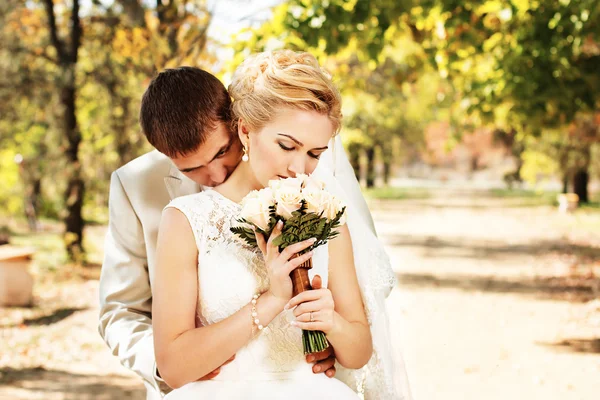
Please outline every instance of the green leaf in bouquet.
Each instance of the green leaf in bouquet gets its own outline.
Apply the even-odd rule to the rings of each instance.
[[[235,226],[230,228],[231,232],[238,235],[242,239],[250,246],[255,247],[257,246],[256,238],[254,232],[248,225],[252,226],[253,225],[243,218],[241,218],[236,221],[241,224],[243,224],[239,226]]]

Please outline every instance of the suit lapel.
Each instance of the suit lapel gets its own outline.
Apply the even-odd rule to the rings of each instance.
[[[164,181],[171,200],[181,196],[192,194],[196,193],[200,191],[200,186],[190,179],[184,175],[173,165],[172,165],[169,172],[169,175],[164,177]]]

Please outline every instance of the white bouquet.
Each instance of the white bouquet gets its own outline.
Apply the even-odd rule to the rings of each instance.
[[[284,222],[282,232],[273,243],[278,246],[280,251],[290,245],[312,238],[317,238],[316,243],[302,252],[307,252],[325,243],[339,234],[335,229],[345,223],[345,206],[340,199],[326,191],[323,183],[309,176],[301,174],[296,177],[270,181],[269,186],[263,189],[249,193],[242,201],[242,210],[238,221],[240,225],[230,229],[252,246],[257,246],[255,231],[268,239],[272,231],[279,220]],[[323,333],[319,331],[303,331],[304,352],[308,354],[321,351],[328,347],[328,343]],[[303,291],[312,289],[308,276],[308,269],[312,268],[312,258],[291,273],[295,296]]]

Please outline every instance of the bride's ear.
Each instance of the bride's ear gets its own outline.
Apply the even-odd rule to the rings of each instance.
[[[249,141],[249,130],[243,119],[240,118],[237,125],[238,131],[237,133],[242,144],[247,144]]]

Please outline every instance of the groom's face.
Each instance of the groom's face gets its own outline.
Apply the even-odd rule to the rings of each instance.
[[[218,122],[215,129],[209,135],[204,143],[195,151],[187,155],[171,159],[174,164],[183,174],[197,183],[204,186],[214,187],[224,182],[229,176],[240,162],[242,153],[241,148],[241,144],[237,135],[231,135],[228,125],[222,122]]]

